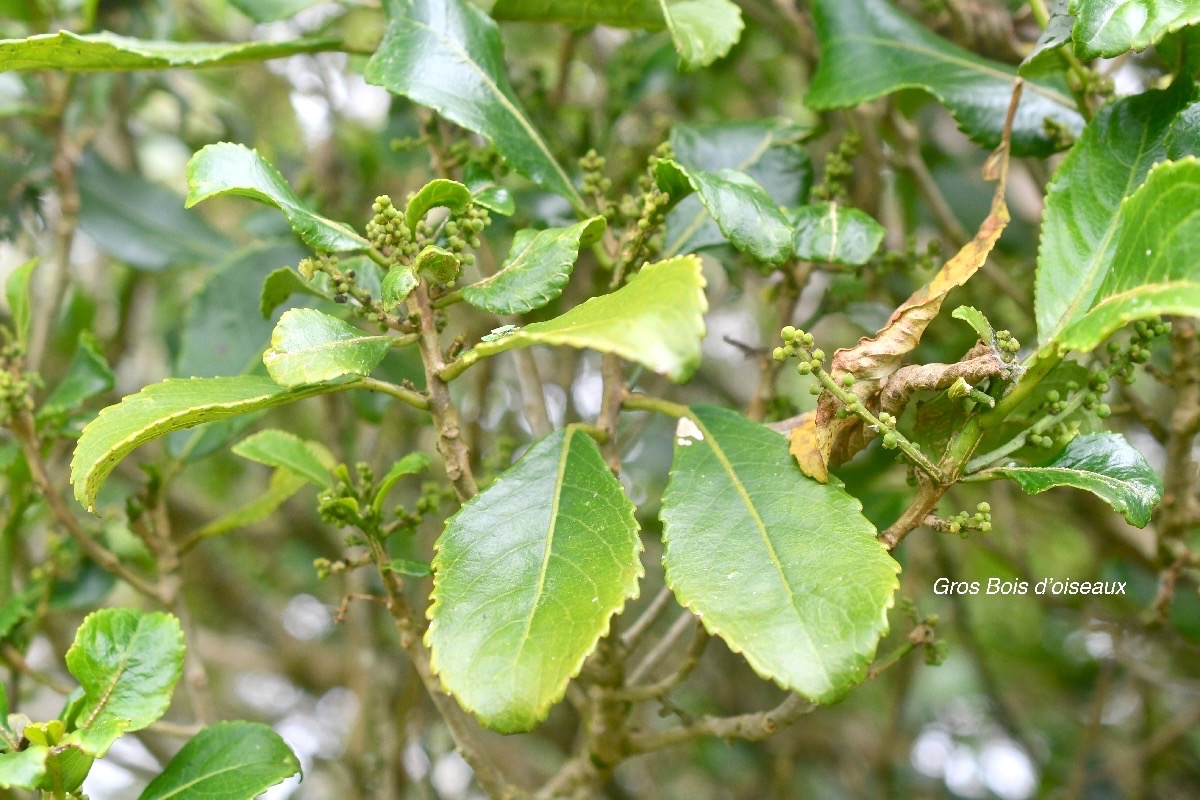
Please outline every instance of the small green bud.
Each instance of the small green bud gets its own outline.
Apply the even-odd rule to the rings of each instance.
[[[797,365],[796,372],[801,375],[808,375],[812,373],[813,368],[810,362],[801,361]]]
[[[786,359],[787,355],[783,347],[776,347],[772,352],[772,356],[774,360],[778,361],[782,361]]]
[[[1102,403],[1096,407],[1095,412],[1097,416],[1102,419],[1108,418],[1112,412],[1111,408],[1107,403]]]
[[[784,341],[788,342],[795,338],[799,331],[793,326],[788,325],[781,330],[781,336]]]
[[[813,360],[819,363],[823,362],[826,358],[824,351],[820,349],[812,350],[812,356]]]
[[[854,385],[855,381],[855,377],[851,374],[847,374],[842,377],[841,382],[844,387],[848,388]]]
[[[991,510],[990,504],[987,502],[980,502],[977,506],[977,511],[983,514],[989,514]]]

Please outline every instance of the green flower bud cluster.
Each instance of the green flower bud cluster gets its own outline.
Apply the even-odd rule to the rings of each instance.
[[[795,357],[799,359],[796,366],[797,375],[806,376],[811,375],[820,370],[826,358],[824,351],[814,347],[815,341],[812,334],[789,325],[780,330],[784,345],[773,350],[772,357],[777,361],[783,361]],[[853,375],[846,375],[841,378],[843,387],[849,388],[854,384]],[[819,384],[815,384],[810,387],[810,392],[814,395],[820,395],[824,388]]]
[[[604,175],[607,164],[607,159],[599,154],[595,149],[592,149],[579,161],[582,173],[582,194],[591,199],[596,209],[603,215],[608,217],[614,214],[615,210],[608,198],[608,194],[612,187],[612,181]]]
[[[36,374],[24,371],[24,347],[4,328],[0,328],[0,421],[6,420],[22,412],[32,411],[34,407],[33,392],[42,387],[41,380]]]
[[[949,654],[949,646],[945,640],[940,638],[928,643],[924,647],[924,653],[925,663],[930,666],[938,666],[945,662]]]
[[[1169,334],[1172,325],[1157,317],[1135,321],[1127,346],[1123,347],[1119,341],[1110,341],[1106,347],[1111,359],[1107,368],[1096,375],[1107,382],[1110,378],[1116,378],[1126,385],[1132,384],[1135,379],[1134,374],[1136,365],[1148,363],[1152,355],[1150,347],[1154,339]]]
[[[1076,138],[1074,134],[1066,124],[1060,120],[1050,116],[1045,116],[1042,123],[1043,131],[1052,143],[1055,151],[1064,151],[1070,148],[1075,142]]]
[[[822,182],[813,188],[810,196],[814,202],[830,201],[845,202],[848,198],[847,186],[853,174],[853,159],[860,152],[862,143],[860,135],[849,131],[843,138],[836,149],[826,156],[824,176]]]
[[[318,495],[318,512],[323,522],[340,527],[356,527],[365,532],[377,530],[380,521],[370,501],[374,488],[374,474],[368,464],[360,463],[355,468],[357,480],[353,479],[347,466],[342,463],[333,469],[334,482]]]
[[[983,501],[977,505],[974,515],[966,511],[962,511],[947,520],[941,521],[938,527],[946,532],[960,535],[963,539],[967,537],[972,530],[987,533],[991,531],[992,527],[991,508],[989,503]]]
[[[1007,363],[1013,363],[1016,359],[1021,346],[1019,341],[1007,330],[1001,330],[996,332],[996,345],[1001,354],[1001,359]]]
[[[464,265],[473,266],[476,262],[475,255],[466,251],[477,249],[482,245],[480,235],[491,223],[490,213],[484,208],[471,203],[460,216],[452,216],[442,228],[448,250],[455,254]]]
[[[414,233],[406,225],[403,212],[392,204],[390,197],[382,195],[377,197],[372,206],[373,215],[366,225],[367,236],[374,247],[386,256],[396,258],[416,256],[417,251],[417,243],[414,238]]]
[[[883,434],[882,445],[885,449],[896,449],[900,444],[900,437],[896,429],[898,419],[887,411],[878,413],[877,418],[881,424],[881,428],[880,432]]]

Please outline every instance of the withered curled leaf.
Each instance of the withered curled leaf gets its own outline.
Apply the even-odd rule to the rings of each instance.
[[[925,330],[936,316],[950,291],[964,284],[983,265],[1010,219],[1005,197],[1009,157],[1009,131],[1021,88],[1019,82],[1010,105],[1008,122],[1001,145],[984,166],[984,177],[997,182],[990,211],[977,232],[931,279],[893,312],[886,325],[872,337],[861,339],[854,347],[837,350],[830,363],[829,373],[839,383],[846,374],[854,375],[855,382],[849,389],[867,409],[878,410],[884,385],[900,367],[905,357],[918,345]],[[841,402],[828,391],[820,395],[816,409],[802,416],[790,433],[790,449],[804,473],[821,482],[827,482],[830,468],[847,460],[864,447],[875,434],[857,416],[835,417]]]

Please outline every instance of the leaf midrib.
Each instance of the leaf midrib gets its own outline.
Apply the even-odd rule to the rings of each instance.
[[[806,623],[775,547],[771,541],[766,526],[746,488],[725,453],[709,430],[696,414],[692,413],[687,416],[700,430],[704,437],[704,441],[718,461],[745,505],[756,526],[787,595],[789,603],[796,615],[800,628],[813,654],[815,663],[819,665],[829,686],[836,686]]]
[[[1003,470],[1008,473],[1035,476],[1042,474],[1055,472],[1077,477],[1081,480],[1094,480],[1116,489],[1125,489],[1134,494],[1144,503],[1153,503],[1155,497],[1153,492],[1149,492],[1142,484],[1131,481],[1124,481],[1102,473],[1083,470],[1076,468],[1056,466],[1034,467],[1028,466],[1004,467]],[[1046,489],[1056,487],[1047,485]]]
[[[831,43],[840,40],[850,42],[860,42],[871,45],[907,51],[973,70],[990,77],[1001,79],[1013,85],[1019,79],[1019,75],[1012,74],[975,61],[909,42],[864,35],[847,34],[831,38]],[[1025,82],[1026,91],[1038,94],[1069,109],[1073,107],[1073,102],[1064,96],[1037,83]],[[911,85],[917,88],[929,88],[929,84]]]
[[[532,627],[543,597],[550,559],[551,559],[560,506],[563,485],[572,442],[576,433],[575,428],[569,428],[565,433],[557,469],[544,553],[534,593],[533,600],[516,653],[513,658],[513,664],[519,663],[525,647],[529,640]],[[515,682],[518,676],[514,668],[513,677]]]

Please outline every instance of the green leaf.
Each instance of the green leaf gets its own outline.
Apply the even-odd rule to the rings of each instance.
[[[886,230],[875,219],[861,210],[845,207],[835,202],[829,202],[802,206],[792,214],[795,257],[808,261],[829,262],[861,267],[873,256],[882,242]]]
[[[897,588],[899,567],[875,537],[876,530],[862,514],[860,503],[837,485],[816,483],[799,472],[784,437],[729,410],[699,405],[679,422],[670,480],[663,499],[666,580],[681,604],[695,612],[710,633],[720,636],[736,652],[741,652],[758,674],[818,702],[833,702],[864,679],[878,642],[888,629],[887,614]]]
[[[1053,0],[1049,4],[1049,19],[1042,33],[1031,51],[1021,63],[1019,69],[1020,74],[1027,77],[1034,77],[1065,70],[1067,65],[1060,48],[1072,41],[1072,32],[1075,21],[1068,9],[1068,0]]]
[[[1142,185],[1154,164],[1167,158],[1168,141],[1187,99],[1184,93],[1176,89],[1122,98],[1101,108],[1055,173],[1047,191],[1035,284],[1037,326],[1041,345],[1049,342],[1087,311],[1111,268],[1118,232],[1127,213],[1122,201]],[[1200,138],[1191,138],[1175,158],[1200,153]]]
[[[1163,486],[1161,479],[1140,453],[1127,442],[1123,436],[1113,433],[1096,433],[1077,436],[1054,460],[1039,466],[1011,465],[996,468],[990,472],[1014,479],[1027,494],[1036,494],[1058,486],[1068,486],[1092,492],[1124,516],[1129,523],[1144,528],[1149,522],[1154,508],[1162,498]]]
[[[323,0],[230,0],[231,5],[258,23],[274,22],[292,17],[298,13],[320,3]]]
[[[433,563],[435,577],[427,642],[432,647],[431,667],[451,693],[486,726],[504,732],[529,731],[564,694],[569,681],[608,630],[611,619],[637,591],[637,583],[643,572],[634,509],[591,438],[571,425],[534,445],[519,461],[448,520]]]
[[[462,290],[463,297],[473,306],[502,315],[522,314],[541,307],[558,297],[567,285],[580,249],[598,240],[605,228],[604,217],[593,217],[569,227],[537,231],[526,229],[517,232],[507,258],[498,272]]]
[[[516,210],[515,203],[508,189],[500,185],[493,174],[485,168],[474,162],[470,162],[464,168],[464,179],[471,191],[473,203],[501,216],[512,216]]]
[[[167,765],[163,772],[151,782],[139,796],[139,800],[190,800],[201,797],[205,800],[251,800],[273,786],[300,772],[299,760],[280,736],[265,724],[238,721],[214,723],[191,738]]]
[[[21,751],[0,754],[0,788],[17,788],[31,790],[36,789],[46,773],[46,762],[50,751],[48,747],[35,745]]]
[[[76,633],[75,640],[65,657],[68,669],[79,682],[84,692],[84,700],[78,718],[79,728],[87,728],[118,719],[128,721],[128,731],[142,730],[160,718],[169,706],[172,693],[181,675],[185,648],[182,629],[178,620],[169,614],[128,609],[103,609],[88,615]]]
[[[82,754],[94,758],[100,758],[107,754],[113,743],[128,731],[131,721],[123,718],[108,718],[101,721],[94,723],[89,727],[73,731],[65,737],[63,743],[70,745],[79,750]]]
[[[35,35],[25,39],[0,39],[0,71],[46,70],[63,71],[110,71],[216,67],[340,49],[341,41],[334,39],[306,39],[272,42],[219,43],[142,40],[106,32],[82,35],[63,30],[56,33]]]
[[[220,375],[241,374],[257,367],[270,338],[274,325],[260,314],[260,287],[268,273],[283,264],[295,263],[305,255],[303,247],[294,241],[286,240],[269,244],[254,246],[222,259],[222,263],[187,304],[174,371],[177,377],[214,377]]]
[[[1064,347],[1085,352],[1094,349],[1111,334],[1138,319],[1161,315],[1200,316],[1200,260],[1195,249],[1200,234],[1200,160],[1190,157],[1180,161],[1163,163],[1153,168],[1142,187],[1123,202],[1120,210],[1121,224],[1112,261],[1086,314],[1066,328],[1055,340]]]
[[[31,283],[33,272],[38,263],[38,259],[34,258],[12,270],[5,280],[5,295],[14,331],[18,341],[23,345],[27,344],[30,331],[31,315]]]
[[[655,169],[660,188],[669,193],[673,202],[682,199],[688,192],[687,187],[694,189],[721,232],[735,247],[761,261],[779,264],[790,258],[793,252],[793,230],[786,217],[763,187],[746,174],[730,169],[722,169],[717,172],[689,171],[673,160],[661,160]]]
[[[81,201],[79,227],[103,252],[138,269],[155,271],[174,266],[215,264],[225,260],[233,244],[210,226],[197,214],[186,209],[183,198],[164,186],[152,183],[137,175],[115,169],[90,149],[84,156],[76,173]]]
[[[491,10],[491,15],[497,20],[569,24],[573,26],[582,26],[599,24],[613,27],[652,30],[660,29],[665,25],[658,0],[497,0]]]
[[[673,127],[670,138],[676,161],[688,171],[716,172],[726,168],[745,173],[759,183],[778,207],[793,207],[802,203],[807,197],[813,174],[812,162],[798,143],[807,133],[807,129],[782,120],[762,120],[696,125],[680,124]],[[684,254],[725,244],[726,238],[696,197],[672,198],[678,204],[668,213],[665,256]]]
[[[389,23],[381,45],[367,65],[364,76],[368,83],[379,85],[418,104],[432,108],[447,119],[488,139],[516,171],[543,187],[566,198],[580,211],[586,205],[521,105],[508,79],[498,27],[488,16],[465,0],[388,0]]]
[[[916,88],[930,93],[951,112],[962,130],[975,141],[988,148],[998,146],[1017,75],[1013,68],[978,56],[934,34],[884,0],[813,0],[812,7],[822,55],[805,102],[816,111],[855,106],[904,89]],[[1056,149],[1055,139],[1044,125],[1047,117],[1076,134],[1084,124],[1069,96],[1047,85],[1028,81],[1025,87],[1013,126],[1012,143],[1014,155],[1045,155]]]
[[[966,322],[977,334],[983,343],[995,345],[995,332],[991,324],[983,313],[973,307],[967,306],[959,306],[952,313],[952,317]]]
[[[286,469],[322,488],[330,487],[332,481],[329,471],[319,453],[311,445],[290,432],[274,429],[268,429],[256,433],[236,444],[231,450],[234,454],[267,466]]]
[[[452,180],[438,178],[429,182],[409,200],[405,212],[405,223],[410,230],[415,230],[418,223],[423,220],[429,211],[437,207],[446,207],[453,213],[462,213],[472,201],[471,191],[462,184]]]
[[[84,331],[80,336],[77,346],[63,378],[38,409],[37,415],[39,419],[68,414],[74,411],[87,400],[99,394],[110,391],[114,387],[115,376],[99,349],[99,344],[90,332]]]
[[[383,278],[381,289],[381,300],[387,310],[393,309],[402,304],[419,282],[412,266],[394,265]]]
[[[349,375],[366,376],[383,360],[394,340],[388,335],[369,335],[353,325],[314,309],[296,308],[284,313],[272,334],[270,347],[262,358],[271,377],[282,386],[296,386],[325,382]]]
[[[689,70],[704,67],[725,56],[740,38],[744,25],[739,7],[730,0],[660,0],[661,9],[684,68]]]
[[[690,378],[698,366],[701,354],[700,345],[705,333],[703,315],[707,309],[700,260],[694,256],[683,256],[644,266],[625,286],[613,293],[592,298],[554,319],[529,325],[483,342],[471,351],[475,356],[466,366],[478,359],[517,347],[537,345],[563,345],[615,354],[681,382]]]
[[[393,464],[386,475],[377,484],[373,505],[376,511],[381,513],[387,495],[399,480],[406,476],[417,474],[429,468],[431,461],[428,456],[420,452],[414,452],[405,456]]]
[[[260,314],[265,319],[269,319],[277,308],[285,303],[292,295],[303,294],[328,299],[325,294],[301,276],[293,269],[286,267],[280,267],[271,272],[263,281],[260,297]]]
[[[286,469],[278,469],[273,472],[266,491],[248,503],[210,522],[192,535],[192,540],[197,542],[216,537],[261,521],[273,514],[289,499],[308,485],[308,480]]]
[[[1167,34],[1200,22],[1200,2],[1194,0],[1079,0],[1071,0],[1070,9],[1076,18],[1073,33],[1075,52],[1082,58],[1115,57],[1129,50],[1140,51],[1155,43]]]
[[[99,416],[86,426],[76,446],[71,466],[71,480],[77,500],[89,510],[93,510],[98,492],[115,465],[141,445],[173,431],[281,405],[341,388],[337,386],[304,386],[288,389],[265,377],[245,375],[232,377],[171,379],[147,387],[100,412]]]
[[[445,249],[434,245],[429,245],[424,248],[413,262],[413,268],[417,274],[427,277],[431,282],[441,284],[450,284],[456,281],[461,270],[461,264],[457,256]],[[402,287],[406,281],[401,280],[400,286],[394,287],[396,296],[402,290],[405,297],[411,289],[404,291]],[[404,269],[397,267],[392,269],[389,273],[396,272],[403,275]]]
[[[256,151],[239,144],[224,142],[206,146],[194,155],[187,166],[189,192],[186,205],[190,207],[213,196],[231,194],[247,197],[277,208],[286,216],[293,229],[306,244],[318,250],[328,252],[353,252],[369,250],[370,244],[347,225],[321,216],[304,206],[280,173]]]

